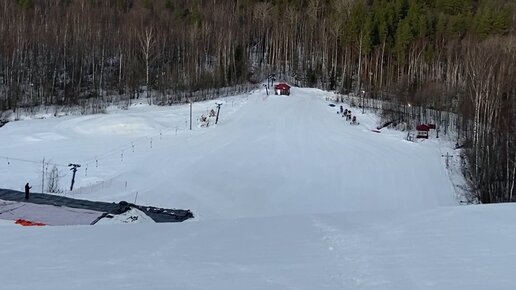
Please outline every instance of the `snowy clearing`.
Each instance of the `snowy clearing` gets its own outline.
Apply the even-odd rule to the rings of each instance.
[[[349,125],[325,99],[332,94],[314,89],[292,88],[290,96],[266,96],[262,90],[246,95],[193,104],[194,130],[188,131],[189,106],[157,107],[138,105],[124,111],[113,109],[108,114],[12,122],[0,129],[0,172],[0,187],[19,189],[28,181],[36,189],[41,187],[42,159],[58,164],[62,187],[70,197],[117,202],[123,200],[164,207],[192,209],[195,220],[174,224],[137,223],[126,225],[20,228],[0,221],[0,259],[10,262],[0,264],[0,276],[6,289],[176,289],[473,289],[512,289],[516,287],[510,271],[515,254],[516,231],[512,225],[514,207],[510,205],[458,207],[453,184],[445,168],[442,144],[433,139],[415,143],[403,140],[405,133],[387,129],[372,133],[378,119],[372,114],[356,113],[360,126]],[[196,120],[214,108],[216,102],[223,102],[219,124],[202,127]],[[74,190],[67,192],[71,176],[66,165],[71,162],[81,164]]]
[[[195,125],[193,132],[187,131],[188,106],[164,107],[135,106],[128,111],[116,111],[109,114],[16,122],[10,123],[0,130],[0,139],[11,140],[0,147],[1,155],[33,160],[35,164],[4,160],[0,164],[0,183],[5,188],[20,189],[28,180],[36,190],[41,187],[41,160],[45,158],[59,164],[81,163],[74,191],[69,196],[84,199],[111,201],[124,200],[169,207],[190,209],[201,219],[246,217],[370,210],[423,208],[455,204],[453,187],[450,183],[436,140],[419,143],[405,142],[402,132],[385,130],[381,134],[370,132],[376,125],[376,116],[357,114],[361,125],[352,126],[336,113],[336,108],[329,107],[324,97],[332,94],[318,90],[292,88],[292,96],[264,96],[263,90],[252,94],[246,103],[242,98],[227,99],[222,107],[220,124],[203,129]],[[195,104],[194,121],[215,105],[216,101]],[[65,190],[72,178],[67,167],[60,167],[61,185]]]

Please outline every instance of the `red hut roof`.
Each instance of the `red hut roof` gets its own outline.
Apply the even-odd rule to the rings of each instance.
[[[416,128],[417,131],[429,131],[430,129],[431,128],[427,125],[423,124],[419,125]]]
[[[280,83],[274,86],[275,90],[284,90],[288,91],[291,87],[287,84],[285,83]]]

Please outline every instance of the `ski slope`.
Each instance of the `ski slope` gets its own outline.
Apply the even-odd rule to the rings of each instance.
[[[352,126],[336,114],[336,108],[329,107],[325,97],[332,94],[318,90],[293,88],[291,97],[267,96],[261,91],[252,94],[245,103],[240,99],[236,109],[233,100],[222,107],[220,123],[216,127],[198,128],[192,132],[181,130],[177,135],[173,127],[184,125],[184,116],[188,114],[188,107],[157,108],[137,107],[125,112],[116,112],[112,114],[17,122],[10,123],[0,131],[1,137],[15,141],[1,149],[2,154],[35,160],[47,159],[61,164],[78,163],[82,165],[72,197],[109,201],[134,200],[137,194],[138,202],[166,207],[190,208],[201,219],[270,216],[310,213],[323,213],[349,211],[425,208],[455,204],[453,189],[449,181],[437,143],[431,140],[418,144],[404,141],[402,132],[388,131],[381,134],[371,132],[369,128],[376,128],[376,117],[358,114],[361,126]],[[13,188],[23,187],[27,173],[35,189],[41,184],[41,164],[30,164],[14,172],[2,161],[0,183]],[[61,181],[67,184],[71,178],[67,167],[60,171],[68,174]],[[196,108],[210,108],[210,104],[196,104]],[[103,158],[102,153],[113,149],[113,154]],[[96,168],[95,156],[101,157]],[[100,186],[91,186],[101,181]]]
[[[512,205],[446,207],[417,211],[346,213],[218,220],[172,224],[153,224],[28,228],[0,225],[0,274],[3,289],[275,289],[508,289],[514,289],[516,285],[513,275],[516,235],[513,222],[516,208]]]
[[[287,289],[515,289],[510,266],[515,256],[516,231],[512,228],[513,205],[461,207],[457,205],[454,189],[444,165],[441,144],[432,139],[416,143],[404,141],[404,133],[385,129],[380,134],[370,131],[378,125],[374,114],[355,112],[361,125],[354,126],[345,121],[325,99],[333,94],[314,89],[292,88],[291,96],[268,96],[262,91],[193,105],[194,125],[192,131],[188,130],[189,109],[187,105],[168,107],[151,107],[138,103],[127,110],[111,109],[108,114],[27,120],[8,123],[0,132],[0,156],[0,187],[19,189],[28,181],[37,189],[41,186],[41,159],[45,158],[58,165],[65,191],[70,178],[66,165],[70,162],[82,164],[74,190],[65,194],[72,197],[105,201],[136,200],[142,204],[191,209],[197,219],[179,224],[151,224],[26,228],[0,223],[0,258],[10,263],[0,263],[0,278],[7,289]],[[215,106],[216,102],[223,102],[219,124],[201,128],[195,120]]]

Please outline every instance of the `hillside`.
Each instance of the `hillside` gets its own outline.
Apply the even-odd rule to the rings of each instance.
[[[290,96],[266,96],[262,90],[241,96],[194,104],[194,118],[206,113],[218,102],[223,103],[219,124],[187,130],[188,106],[160,107],[136,104],[127,110],[111,109],[109,114],[28,120],[8,123],[0,133],[2,153],[16,158],[0,162],[0,185],[19,189],[27,178],[38,188],[40,164],[30,162],[45,157],[58,165],[74,160],[82,163],[74,192],[65,192],[67,196],[109,201],[138,198],[139,203],[192,209],[197,218],[178,224],[142,224],[24,228],[2,221],[0,225],[0,258],[8,262],[0,264],[1,284],[7,289],[166,289],[175,288],[198,289],[454,289],[514,289],[511,269],[516,233],[513,229],[514,209],[512,205],[459,206],[451,181],[461,176],[448,176],[442,156],[448,143],[434,139],[416,142],[404,141],[405,133],[388,129],[373,133],[377,119],[373,114],[355,112],[361,125],[349,125],[326,99],[335,95],[320,90],[293,88]],[[67,184],[70,173],[61,180]]]
[[[415,143],[405,141],[405,133],[387,129],[380,134],[371,131],[376,125],[377,118],[371,114],[357,114],[360,125],[354,127],[338,115],[325,99],[333,94],[318,90],[293,88],[291,97],[268,96],[258,90],[247,97],[226,99],[222,105],[220,123],[206,128],[198,126],[198,117],[213,108],[216,101],[195,104],[194,131],[188,131],[188,106],[158,107],[138,105],[126,111],[116,110],[112,113],[77,117],[52,118],[9,123],[0,130],[0,137],[11,141],[0,145],[2,154],[12,159],[5,158],[0,167],[0,181],[3,186],[19,190],[28,180],[37,192],[41,188],[42,158],[48,161],[46,177],[56,163],[60,178],[60,189],[66,191],[71,179],[71,173],[66,165],[70,163],[80,164],[74,191],[66,194],[77,198],[110,201],[126,200],[169,207],[189,208],[200,218],[244,217],[368,210],[422,208],[454,204],[454,191],[446,172],[440,146],[436,139]],[[19,162],[16,158],[33,162]]]

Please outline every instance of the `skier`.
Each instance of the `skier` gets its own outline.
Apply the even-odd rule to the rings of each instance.
[[[341,104],[340,108],[340,112],[342,115],[343,111],[343,107]]]
[[[29,183],[26,183],[25,188],[25,199],[27,200],[29,199],[30,189],[33,187],[29,186]]]

